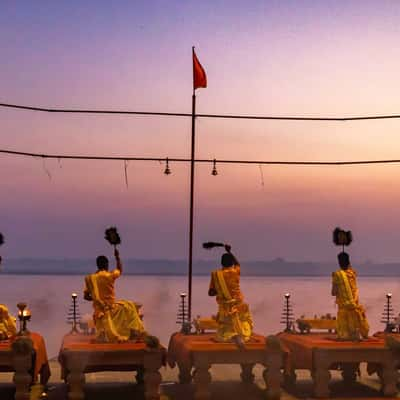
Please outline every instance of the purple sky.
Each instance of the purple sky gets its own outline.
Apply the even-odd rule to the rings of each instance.
[[[0,16],[0,47],[2,51],[0,101],[28,105],[190,112],[192,76],[191,46],[195,44],[199,58],[207,72],[209,87],[197,91],[197,112],[269,115],[304,115],[325,116],[400,113],[398,40],[400,32],[400,3],[392,1],[242,1],[180,1],[107,2],[97,1],[34,2],[2,1]],[[331,232],[336,225],[353,230],[355,241],[351,251],[356,260],[399,261],[400,165],[345,167],[263,167],[264,187],[258,166],[218,166],[219,176],[210,176],[211,164],[197,167],[195,258],[211,257],[199,247],[203,239],[231,242],[241,259],[269,259],[279,256],[292,260],[333,260],[337,250],[331,243]],[[103,238],[104,227],[117,224],[123,240],[122,255],[141,258],[185,258],[187,253],[189,165],[171,165],[173,174],[166,178],[159,163],[129,162],[129,189],[125,188],[123,162],[45,161],[0,155],[1,208],[0,227],[8,242],[0,249],[5,257],[89,257],[109,250]],[[197,123],[197,157],[278,160],[326,160],[398,158],[400,121],[334,123],[213,120],[200,119]],[[25,151],[107,155],[187,157],[190,150],[190,119],[48,114],[1,109],[0,148]]]

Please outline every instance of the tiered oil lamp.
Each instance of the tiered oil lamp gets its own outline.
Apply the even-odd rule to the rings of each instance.
[[[186,304],[186,300],[187,294],[185,293],[180,293],[181,302],[180,303],[177,316],[177,323],[182,325],[181,326],[181,332],[185,334],[189,334],[191,330],[191,324],[189,320],[188,322],[188,312]]]
[[[286,293],[284,296],[285,300],[284,306],[282,314],[281,323],[286,325],[284,332],[293,332],[293,327],[292,329],[294,319],[293,312],[293,308],[290,302],[290,297],[291,297],[290,293]]]
[[[388,333],[392,332],[395,330],[394,311],[392,303],[392,293],[387,293],[386,296],[386,301],[382,315],[382,317],[381,322],[385,324],[385,332]]]
[[[77,295],[76,293],[72,293],[71,297],[73,302],[72,307],[72,325],[71,334],[75,334],[78,333],[77,324],[77,305],[76,301],[77,299]]]

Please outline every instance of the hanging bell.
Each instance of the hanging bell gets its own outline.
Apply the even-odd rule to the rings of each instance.
[[[211,175],[216,176],[218,175],[218,172],[216,168],[216,161],[214,158],[213,164],[213,168],[211,174]]]
[[[164,172],[165,175],[167,175],[171,174],[171,172],[168,161],[168,158],[166,158],[166,166]]]

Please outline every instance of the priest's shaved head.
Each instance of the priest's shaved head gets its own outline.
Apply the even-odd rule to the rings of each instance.
[[[221,264],[224,268],[228,268],[234,265],[235,265],[235,260],[234,256],[230,253],[224,253],[221,258]]]
[[[350,259],[349,254],[345,252],[342,252],[338,254],[338,260],[340,267],[344,270],[348,269],[348,268],[350,264]]]
[[[101,255],[96,258],[96,264],[99,270],[108,270],[109,262],[107,257],[103,255]]]

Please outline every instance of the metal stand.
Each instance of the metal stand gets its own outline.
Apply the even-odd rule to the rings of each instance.
[[[287,293],[283,296],[285,297],[284,310],[283,308],[281,323],[286,325],[285,326],[285,332],[292,332],[293,330],[292,326],[294,321],[293,310],[292,306],[290,303],[290,293]]]

